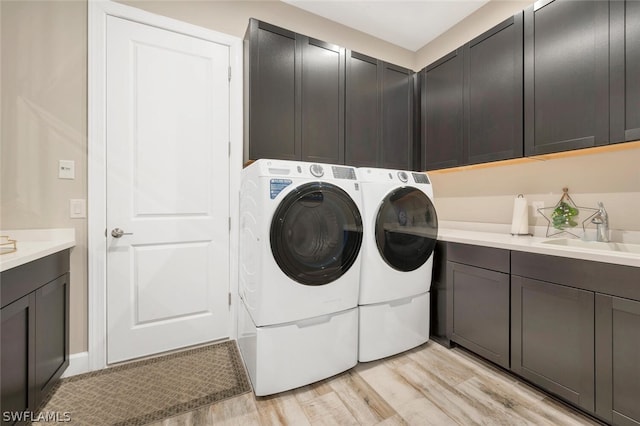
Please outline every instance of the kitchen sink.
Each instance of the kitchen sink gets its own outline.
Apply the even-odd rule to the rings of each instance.
[[[542,241],[542,244],[554,245],[563,247],[602,251],[611,252],[640,254],[640,244],[609,242],[585,241],[577,239],[562,238],[560,239],[551,239]]]

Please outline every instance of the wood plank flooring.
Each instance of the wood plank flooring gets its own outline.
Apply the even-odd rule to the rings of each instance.
[[[459,348],[449,350],[434,342],[429,342],[417,348],[383,360],[360,364],[344,373],[311,385],[272,396],[256,398],[252,392],[157,423],[153,426],[212,425],[383,425],[594,425],[600,424],[550,397],[496,367]]]

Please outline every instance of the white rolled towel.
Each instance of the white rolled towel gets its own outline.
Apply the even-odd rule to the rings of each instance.
[[[511,230],[511,234],[518,235],[523,235],[529,233],[528,224],[528,211],[527,200],[521,193],[515,198],[514,203]]]

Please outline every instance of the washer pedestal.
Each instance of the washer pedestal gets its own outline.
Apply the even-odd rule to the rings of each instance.
[[[358,320],[358,308],[304,320],[270,326],[256,327],[243,303],[239,315],[238,344],[250,377],[256,397],[268,395],[300,387],[324,379],[347,370],[357,364]]]
[[[371,361],[397,354],[420,345],[428,341],[429,337],[430,295],[429,292],[389,302],[359,306],[359,343],[358,360],[362,362]]]

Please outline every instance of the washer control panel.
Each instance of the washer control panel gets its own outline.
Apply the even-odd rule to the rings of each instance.
[[[312,164],[310,167],[310,171],[313,176],[317,177],[321,177],[324,175],[324,171],[323,167],[319,164]]]

